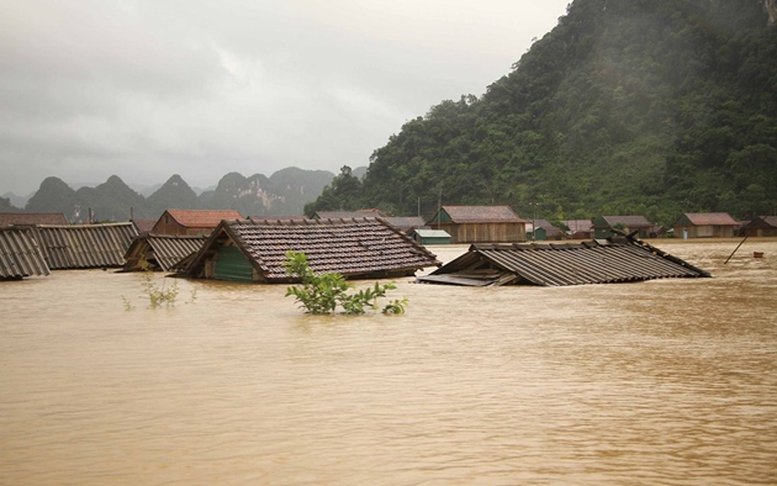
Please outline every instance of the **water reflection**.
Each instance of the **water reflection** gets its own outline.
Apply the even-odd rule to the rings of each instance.
[[[737,242],[655,242],[657,246],[713,273],[716,278],[557,288],[463,288],[398,282],[397,296],[409,297],[408,313],[402,316],[318,317],[302,315],[282,287],[179,280],[180,298],[175,308],[148,310],[140,295],[142,276],[96,271],[57,272],[49,278],[0,283],[0,391],[0,484],[21,484],[731,484],[777,484],[777,326],[775,316],[777,241],[750,240],[726,266],[722,264]],[[455,257],[462,248],[434,248],[444,261]],[[122,296],[133,303],[134,311],[125,312]],[[764,251],[764,259],[752,259],[752,251]]]

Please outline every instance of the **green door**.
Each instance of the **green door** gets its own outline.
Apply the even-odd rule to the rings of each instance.
[[[214,276],[218,280],[241,281],[249,282],[253,281],[253,269],[249,262],[236,246],[221,246],[218,250],[216,261]]]

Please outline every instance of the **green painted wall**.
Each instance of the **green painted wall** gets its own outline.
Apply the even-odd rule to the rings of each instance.
[[[221,246],[218,250],[216,258],[215,272],[215,279],[222,280],[251,282],[253,279],[253,268],[249,262],[236,246]]]

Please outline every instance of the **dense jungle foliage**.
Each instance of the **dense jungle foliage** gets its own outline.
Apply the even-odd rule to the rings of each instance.
[[[761,0],[574,0],[556,26],[515,63],[511,72],[489,86],[481,97],[468,95],[433,106],[426,115],[409,121],[385,146],[374,151],[366,176],[360,180],[346,166],[314,203],[306,205],[306,212],[376,207],[395,215],[415,215],[419,205],[423,216],[432,216],[440,201],[444,204],[509,204],[522,216],[537,208],[537,217],[553,220],[593,217],[604,214],[643,214],[654,222],[669,224],[684,212],[726,211],[743,219],[755,214],[773,214],[777,205],[777,27],[771,26]]]

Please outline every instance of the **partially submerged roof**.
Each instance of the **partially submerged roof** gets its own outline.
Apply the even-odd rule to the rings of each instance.
[[[450,234],[444,230],[433,229],[423,228],[417,228],[412,230],[411,234],[415,234],[422,238],[450,238]]]
[[[516,223],[526,223],[526,220],[522,219],[514,212],[510,206],[446,206],[441,207],[440,212],[446,212],[452,223],[501,223],[505,222]],[[435,221],[439,218],[439,213],[433,220]]]
[[[552,244],[472,245],[468,252],[428,275],[418,278],[419,282],[475,286],[517,284],[543,286],[559,286],[600,283],[630,282],[661,278],[696,277],[709,277],[710,274],[641,241],[631,238],[620,237],[612,240],[597,240],[574,244]]]
[[[716,213],[685,213],[678,221],[675,225],[689,224],[697,226],[738,226],[740,223],[733,219],[728,213],[722,212],[718,212]]]
[[[406,233],[411,230],[416,228],[420,228],[425,226],[425,222],[422,217],[417,216],[412,217],[383,217],[382,219]]]
[[[67,225],[69,223],[66,217],[63,213],[30,213],[20,212],[18,213],[0,213],[0,227],[4,227],[14,225],[34,225],[38,224],[61,225]]]
[[[50,269],[79,269],[109,267],[121,267],[124,263],[124,256],[133,239],[138,234],[133,222],[103,224],[56,226],[42,225],[35,227],[34,231]]]
[[[157,221],[156,219],[144,218],[134,218],[130,220],[135,226],[139,234],[150,233],[155,225]]]
[[[176,263],[199,250],[208,237],[202,236],[162,235],[149,234],[135,237],[125,255],[124,271],[153,270],[171,271]]]
[[[34,237],[33,228],[24,228],[10,227],[0,229],[0,280],[13,279],[19,279],[30,276],[50,276],[50,270]]]
[[[633,229],[638,228],[651,227],[655,226],[647,220],[644,216],[638,215],[616,216],[603,216],[594,222],[594,226],[600,226],[615,227],[619,225]]]
[[[169,209],[165,212],[172,217],[182,226],[192,228],[214,228],[223,220],[243,219],[241,213],[235,210],[191,210]]]
[[[286,274],[283,264],[287,251],[304,252],[313,271],[319,273],[337,272],[348,278],[375,278],[411,275],[418,269],[441,264],[432,253],[414,242],[396,228],[375,217],[345,220],[313,220],[259,221],[255,220],[223,221],[188,264],[183,273],[195,277],[203,276],[204,263],[215,254],[221,245],[234,244],[252,265],[260,280],[266,282],[288,282],[296,279]]]

